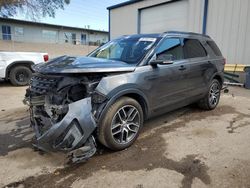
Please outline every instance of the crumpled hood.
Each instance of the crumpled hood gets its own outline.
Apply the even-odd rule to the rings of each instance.
[[[136,65],[131,65],[121,61],[110,60],[98,58],[88,57],[76,57],[64,56],[60,56],[60,57],[53,59],[50,61],[46,63],[41,63],[33,66],[33,68],[35,72],[44,73],[93,73],[100,72],[104,73],[113,72],[131,72],[135,70]]]

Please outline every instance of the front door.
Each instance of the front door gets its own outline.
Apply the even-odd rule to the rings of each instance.
[[[183,100],[188,97],[188,93],[186,92],[188,89],[188,81],[186,78],[190,69],[189,65],[184,58],[183,52],[183,48],[181,42],[179,38],[166,38],[161,42],[156,50],[156,58],[162,60],[173,61],[173,64],[158,65],[154,67],[151,66],[151,69],[146,77],[148,82],[151,86],[151,90],[149,95],[151,106],[154,111],[160,111],[167,106],[173,105]]]

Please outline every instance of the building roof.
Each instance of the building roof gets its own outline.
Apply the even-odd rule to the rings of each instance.
[[[21,20],[17,19],[7,18],[0,17],[0,21],[2,22],[11,23],[21,24],[34,25],[44,27],[52,27],[60,29],[68,29],[79,30],[83,31],[82,30],[86,31],[102,33],[106,34],[109,32],[105,31],[97,30],[84,28],[68,26],[60,25],[51,24],[47,23],[44,23],[32,21]]]
[[[108,11],[109,10],[121,7],[132,4],[142,1],[144,0],[128,0],[130,1],[126,1],[112,6],[107,7]]]

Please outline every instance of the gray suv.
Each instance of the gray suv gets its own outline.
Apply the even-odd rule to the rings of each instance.
[[[40,149],[47,151],[67,151],[72,162],[78,162],[88,158],[96,152],[96,143],[100,143],[113,150],[121,150],[130,146],[137,138],[145,120],[157,115],[197,102],[202,109],[213,110],[218,104],[223,81],[223,72],[225,60],[214,41],[208,36],[195,33],[177,32],[166,32],[162,34],[145,34],[124,36],[109,42],[98,48],[85,57],[76,57],[64,56],[53,59],[47,63],[38,64],[33,67],[34,72],[29,88],[26,93],[25,101],[30,107],[31,123],[36,133],[35,146]]]

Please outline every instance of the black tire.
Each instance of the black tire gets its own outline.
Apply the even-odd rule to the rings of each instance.
[[[128,147],[133,144],[134,141],[136,140],[143,125],[143,113],[142,108],[139,103],[135,100],[131,98],[127,97],[122,97],[115,102],[115,103],[110,106],[101,122],[100,123],[98,127],[98,140],[104,145],[112,150],[117,151],[122,150]],[[128,121],[129,118],[132,114],[132,110],[134,107],[134,114],[136,114],[136,116],[131,120],[136,120],[132,122],[134,123],[133,127],[136,123],[136,125],[133,129],[137,131],[136,133],[132,132],[131,133],[130,138],[128,137],[129,133],[128,133],[132,128],[130,127],[126,130],[127,134],[123,135],[126,128],[126,123],[121,123],[120,127],[114,128],[116,125],[113,127],[115,121],[118,116],[118,122],[120,118],[121,120],[121,115],[118,115],[122,110],[128,113],[126,117],[124,118],[127,122],[131,122],[133,121]],[[120,136],[118,135],[114,135],[113,129],[114,131],[116,128],[118,133],[120,129],[121,131]],[[122,139],[126,139],[124,143],[120,143],[124,140]],[[132,126],[128,123],[127,123],[127,126]],[[116,137],[120,137],[120,139],[118,138]]]
[[[222,87],[221,83],[216,79],[213,79],[210,84],[209,87],[208,91],[205,97],[199,101],[198,106],[199,104],[199,107],[205,110],[211,110],[215,109],[219,102],[220,98],[220,91]],[[213,94],[212,95],[212,90],[214,90],[213,87],[218,89],[218,91],[214,93],[216,94],[213,96],[212,96]],[[212,100],[212,98],[210,97],[214,97],[216,96],[217,98]],[[213,104],[212,102],[213,100]]]
[[[17,66],[13,67],[10,71],[9,78],[11,83],[15,86],[24,86],[29,84],[30,79],[32,75],[32,72],[30,68],[26,66]]]

